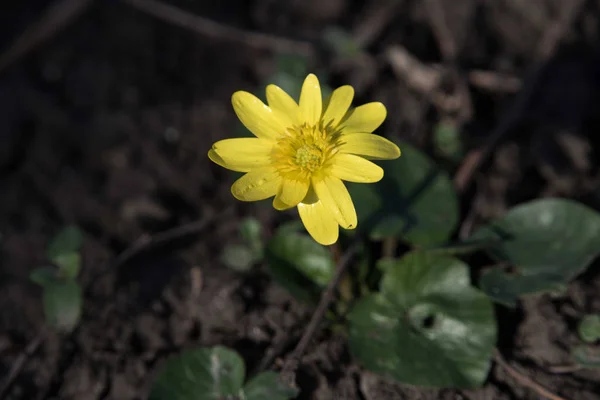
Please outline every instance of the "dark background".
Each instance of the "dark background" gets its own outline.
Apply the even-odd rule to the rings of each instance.
[[[432,129],[441,121],[458,127],[470,156],[489,145],[491,150],[480,169],[442,160],[452,174],[468,172],[469,184],[460,185],[464,230],[503,214],[509,206],[534,198],[549,196],[571,197],[598,209],[599,79],[598,35],[600,7],[599,1],[541,0],[398,0],[290,0],[165,0],[166,4],[219,23],[219,30],[199,22],[201,32],[175,25],[136,7],[141,1],[93,1],[76,14],[41,27],[37,23],[51,6],[63,13],[73,8],[76,1],[40,1],[8,2],[0,7],[0,371],[6,385],[8,373],[44,329],[40,289],[28,281],[29,271],[44,263],[45,244],[65,223],[77,223],[86,233],[80,281],[86,290],[82,323],[71,335],[45,333],[3,394],[7,399],[137,399],[146,397],[152,376],[165,357],[189,346],[223,344],[242,352],[250,371],[258,367],[265,354],[275,349],[274,368],[297,341],[311,313],[271,282],[261,268],[246,276],[226,269],[218,260],[223,244],[237,241],[236,227],[243,216],[258,216],[269,232],[281,216],[263,205],[236,203],[229,191],[233,176],[207,159],[206,153],[214,141],[234,135],[238,124],[229,102],[234,90],[254,90],[276,72],[275,49],[299,50],[280,39],[294,39],[310,50],[310,68],[327,73],[331,87],[351,83],[357,91],[356,104],[377,100],[386,103],[389,115],[379,134],[411,142],[436,157]],[[556,368],[570,363],[569,349],[577,340],[574,326],[582,314],[600,310],[600,277],[594,267],[570,285],[567,296],[557,299],[546,296],[525,299],[515,312],[499,308],[500,350],[534,380],[570,399],[598,399],[600,374],[592,369],[562,373]],[[342,338],[322,331],[308,350],[298,376],[302,399],[537,399],[541,398],[495,365],[484,388],[471,391],[421,389],[384,382],[354,364]],[[216,219],[197,235],[185,235],[117,265],[114,258],[144,236],[206,219]],[[323,31],[333,25],[347,30],[366,50],[358,56],[343,58],[321,48]],[[414,58],[415,66],[404,71],[394,59],[400,49]],[[244,31],[267,33],[271,39],[258,40]]]

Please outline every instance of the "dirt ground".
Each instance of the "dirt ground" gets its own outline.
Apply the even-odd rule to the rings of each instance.
[[[241,217],[254,215],[272,229],[281,217],[264,205],[236,203],[228,190],[233,177],[205,157],[213,141],[232,136],[237,123],[229,101],[235,90],[253,90],[275,70],[273,43],[245,43],[244,35],[200,34],[147,14],[124,1],[97,1],[31,50],[0,70],[0,375],[4,379],[44,327],[40,289],[28,281],[29,272],[44,261],[44,245],[66,223],[77,223],[86,233],[80,281],[86,289],[82,324],[70,335],[47,332],[2,395],[7,399],[106,399],[125,400],[146,398],[155,370],[167,356],[190,346],[223,344],[241,352],[250,371],[258,369],[266,354],[273,354],[272,369],[293,348],[312,313],[272,282],[261,266],[248,276],[233,272],[218,262],[222,245],[236,240],[235,232]],[[166,3],[233,28],[311,43],[318,41],[324,29],[332,24],[348,29],[367,51],[352,60],[340,60],[329,54],[311,57],[312,67],[329,73],[332,87],[347,83],[356,87],[358,104],[376,99],[385,103],[390,113],[381,134],[406,140],[433,154],[432,129],[441,118],[460,125],[468,151],[488,144],[494,130],[511,118],[515,119],[461,195],[464,225],[474,226],[502,214],[511,205],[542,196],[569,196],[599,209],[600,83],[599,30],[600,4],[596,1],[571,2],[548,0],[361,1],[357,0],[307,1],[242,0],[216,1],[170,0]],[[497,306],[500,351],[521,373],[564,399],[600,399],[600,373],[596,370],[556,370],[571,363],[569,349],[578,341],[574,327],[582,314],[600,311],[600,276],[597,263],[571,284],[566,296],[526,298],[515,311]],[[299,369],[300,399],[376,400],[381,399],[539,399],[543,397],[494,363],[487,385],[477,390],[426,390],[382,381],[353,362],[343,339],[324,330],[315,337]],[[11,6],[0,13],[0,55],[55,1],[41,0]],[[142,237],[207,218],[217,218],[199,234],[184,236],[116,265],[116,257]],[[399,47],[417,60],[417,66],[407,72],[389,54]],[[512,117],[510,112],[528,90],[530,100]],[[445,80],[428,91],[432,72]],[[460,169],[449,163],[452,174]]]

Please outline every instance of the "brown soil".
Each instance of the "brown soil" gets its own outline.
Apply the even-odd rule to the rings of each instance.
[[[208,161],[206,154],[213,141],[233,135],[237,123],[229,101],[234,90],[254,90],[275,68],[272,51],[213,37],[209,38],[156,19],[121,2],[96,2],[63,30],[0,73],[0,286],[0,375],[5,377],[28,345],[44,327],[40,289],[28,281],[28,273],[43,262],[44,245],[65,223],[76,223],[86,231],[81,282],[86,291],[82,323],[71,335],[48,334],[27,361],[5,395],[6,399],[145,399],[155,370],[165,357],[189,346],[223,344],[241,352],[252,372],[265,356],[276,350],[272,368],[295,345],[312,312],[271,281],[261,266],[246,276],[227,269],[218,261],[223,244],[233,241],[240,218],[254,214],[272,229],[280,216],[261,204],[239,204],[228,192],[233,176]],[[545,68],[532,102],[477,175],[475,186],[463,195],[463,214],[477,223],[502,214],[511,205],[536,197],[554,195],[576,198],[598,208],[597,194],[599,110],[598,3],[588,0]],[[372,11],[389,1],[305,1],[239,0],[224,2],[171,0],[169,4],[237,28],[315,41],[326,26],[336,24],[362,35],[369,53],[357,61],[334,62],[328,57],[315,57],[313,67],[330,72],[332,86],[349,82],[356,87],[359,102],[380,98],[391,112],[382,130],[387,136],[406,139],[431,152],[431,129],[443,111],[394,73],[382,54],[391,46],[400,44],[426,65],[443,62],[423,1],[400,1],[390,21],[370,19]],[[558,374],[551,367],[570,363],[569,349],[577,340],[574,326],[583,313],[600,311],[600,275],[596,266],[571,284],[566,296],[527,298],[515,312],[497,307],[500,330],[499,347],[506,359],[541,385],[566,399],[600,399],[600,373],[590,369]],[[453,41],[459,45],[458,65],[465,71],[477,69],[510,74],[526,85],[542,38],[560,14],[561,0],[541,0],[536,2],[455,0],[442,3]],[[299,370],[300,399],[538,399],[542,398],[495,364],[486,385],[478,390],[427,390],[385,382],[353,363],[343,339],[323,331],[316,336]],[[504,87],[486,89],[472,81],[473,114],[463,129],[469,149],[483,144],[520,92]],[[114,268],[115,257],[139,238],[221,213],[229,206],[233,211],[201,232],[153,248]],[[5,51],[50,2],[39,0],[0,13],[0,51]]]

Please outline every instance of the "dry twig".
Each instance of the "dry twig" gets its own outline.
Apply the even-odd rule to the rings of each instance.
[[[211,225],[222,218],[229,217],[233,211],[233,207],[229,207],[219,213],[209,215],[199,220],[164,231],[153,236],[147,235],[142,236],[122,252],[105,268],[100,271],[89,281],[91,285],[108,272],[119,268],[141,253],[150,250],[151,248],[161,246],[176,240],[192,235],[198,234],[206,229]]]
[[[157,0],[121,0],[125,3],[139,10],[177,26],[190,30],[212,39],[230,41],[244,44],[251,47],[279,52],[292,52],[308,56],[312,56],[315,51],[314,46],[308,42],[283,38],[262,33],[246,31],[222,24],[203,17],[191,14],[185,11]]]
[[[334,293],[338,285],[345,273],[350,263],[358,249],[358,243],[354,242],[344,253],[337,266],[335,274],[322,294],[318,305],[312,316],[310,321],[299,342],[291,354],[289,355],[284,364],[280,376],[282,381],[291,386],[295,386],[295,376],[302,357],[310,341],[316,333],[320,323],[334,298]]]
[[[545,388],[528,377],[524,375],[508,364],[509,363],[505,360],[497,349],[495,349],[494,354],[494,359],[497,364],[503,367],[506,371],[508,373],[522,385],[533,390],[538,394],[543,397],[552,400],[568,400],[551,392]]]
[[[42,18],[26,29],[0,57],[0,73],[2,71],[28,53],[34,48],[53,37],[59,31],[63,29],[79,15],[86,10],[93,0],[61,0],[50,6]]]
[[[401,0],[388,0],[385,4],[380,5],[375,3],[371,8],[366,11],[364,18],[361,18],[360,22],[353,30],[353,41],[359,48],[363,48],[367,47],[374,42],[377,37],[392,21],[396,15],[397,8],[401,5]]]
[[[13,363],[7,376],[0,389],[0,398],[4,398],[7,392],[25,365],[28,359],[35,353],[46,337],[48,332],[47,328],[43,328],[29,343]]]
[[[563,7],[556,22],[549,27],[540,41],[536,54],[533,66],[525,82],[525,86],[519,94],[516,99],[490,135],[485,145],[480,148],[474,150],[465,157],[455,176],[454,181],[457,190],[464,191],[470,183],[476,171],[488,158],[495,147],[520,119],[522,114],[527,109],[541,79],[541,72],[544,65],[554,53],[561,39],[572,24],[584,5],[584,0],[574,0],[563,3]]]

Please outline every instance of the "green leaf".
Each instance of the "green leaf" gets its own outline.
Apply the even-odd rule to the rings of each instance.
[[[43,287],[51,284],[57,281],[58,275],[58,269],[53,266],[42,266],[44,267],[39,267],[32,270],[28,278],[33,282]]]
[[[600,314],[588,314],[583,317],[578,326],[578,332],[580,339],[588,343],[593,343],[600,340]]]
[[[299,300],[309,304],[314,304],[318,300],[321,288],[327,285],[333,275],[335,266],[330,253],[326,248],[320,245],[307,235],[286,231],[277,233],[269,242],[266,249],[266,260],[273,279]]]
[[[479,287],[495,301],[508,307],[514,308],[518,297],[525,293],[529,294],[542,293],[553,291],[562,291],[566,289],[566,285],[556,281],[555,275],[546,275],[541,273],[533,276],[523,276],[510,272],[505,272],[500,268],[493,268],[483,272],[479,282]]]
[[[430,387],[472,388],[480,386],[485,380],[489,370],[497,333],[492,303],[488,297],[470,285],[468,266],[455,258],[427,253],[416,252],[409,254],[392,265],[387,262],[379,293],[367,296],[358,302],[350,314],[349,343],[351,352],[367,369],[402,383]]]
[[[179,355],[170,357],[159,372],[151,390],[150,399],[157,400],[220,400],[239,395],[243,384],[245,373],[244,361],[236,352],[221,346],[209,348],[201,348],[185,351]]]
[[[389,237],[403,238],[414,245],[427,246],[445,242],[454,231],[459,217],[458,200],[450,176],[425,155],[409,144],[399,140],[398,144],[402,152],[401,158],[390,161],[383,161],[379,163],[385,171],[385,176],[380,182],[373,184],[363,184],[349,183],[348,187],[354,202],[362,229],[367,231],[372,239],[377,240]]]
[[[285,263],[287,267],[295,268],[318,285],[324,287],[330,282],[335,270],[335,266],[331,254],[326,247],[320,245],[307,235],[296,233],[276,234],[269,243],[269,251],[271,257]]]
[[[49,260],[56,262],[56,258],[65,254],[79,251],[83,243],[83,233],[77,226],[67,226],[54,237],[47,249],[47,256]]]
[[[243,400],[286,400],[294,398],[299,393],[296,389],[289,387],[281,382],[277,373],[269,371],[258,375],[249,381],[244,388],[244,393]]]
[[[240,227],[240,233],[242,237],[252,248],[257,253],[261,251],[263,246],[262,239],[262,226],[259,220],[252,217],[248,217],[243,220]]]
[[[512,275],[494,268],[483,273],[480,282],[481,287],[495,300],[506,303],[514,303],[519,296],[551,290],[565,285],[584,270],[600,251],[600,214],[574,201],[561,199],[542,199],[529,202],[510,209],[504,217],[480,229],[471,238],[475,240],[491,239],[503,241],[498,245],[485,251],[494,259],[512,265],[515,271]]]
[[[251,268],[257,260],[256,253],[249,247],[245,245],[233,244],[225,246],[225,247],[221,255],[221,262],[228,267],[234,270],[242,272],[250,270]]]
[[[64,278],[69,279],[75,279],[79,274],[80,269],[81,265],[81,256],[79,252],[72,252],[59,255],[54,258],[54,262],[59,268],[59,275]]]
[[[576,362],[578,364],[586,368],[600,368],[600,347],[596,346],[584,345],[573,347],[572,351],[572,355]]]
[[[503,242],[499,239],[494,239],[474,240],[468,239],[470,240],[452,243],[448,243],[436,246],[432,246],[421,249],[423,251],[440,254],[455,255],[461,255],[468,254],[495,247]]]
[[[81,316],[82,306],[82,294],[80,286],[77,282],[69,280],[64,282],[55,281],[44,285],[43,292],[43,307],[46,320],[49,325],[61,331],[66,332],[72,331],[79,322]]]

